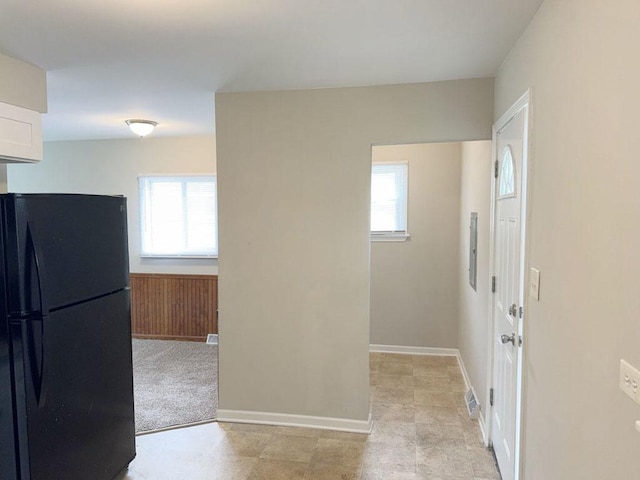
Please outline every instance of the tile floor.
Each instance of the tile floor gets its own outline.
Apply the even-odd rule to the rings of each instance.
[[[119,480],[369,480],[435,480],[456,479],[471,480],[500,479],[491,454],[483,445],[478,424],[468,419],[463,399],[464,383],[455,357],[423,356],[373,353],[371,357],[371,396],[374,425],[371,435],[358,434],[302,428],[215,423],[136,437],[138,456]]]

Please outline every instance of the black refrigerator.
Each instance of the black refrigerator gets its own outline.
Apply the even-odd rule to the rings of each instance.
[[[135,455],[129,280],[125,197],[61,194],[2,194],[0,201],[0,480],[110,480],[128,465]]]

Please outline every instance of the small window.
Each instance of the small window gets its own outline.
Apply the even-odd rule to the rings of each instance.
[[[407,197],[408,163],[389,163],[387,164],[372,164],[371,200],[371,239],[376,240],[407,240]]]
[[[499,198],[515,196],[515,176],[513,159],[510,147],[506,146],[503,152],[499,180]]]
[[[145,176],[139,178],[140,209],[141,219],[141,256],[160,257],[218,257],[217,226],[216,176]]]

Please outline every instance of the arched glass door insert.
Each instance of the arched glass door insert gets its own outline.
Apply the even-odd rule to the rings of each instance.
[[[500,172],[498,186],[498,197],[501,198],[511,197],[515,196],[515,174],[513,158],[510,146],[506,145],[503,151],[500,166]]]

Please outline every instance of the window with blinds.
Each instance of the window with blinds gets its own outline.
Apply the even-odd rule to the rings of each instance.
[[[144,176],[139,178],[140,211],[141,225],[141,255],[151,257],[218,257],[217,229],[217,209],[216,176]]]
[[[372,164],[371,197],[371,235],[372,239],[384,237],[397,237],[407,239],[407,197],[408,163],[389,163],[387,164]]]

